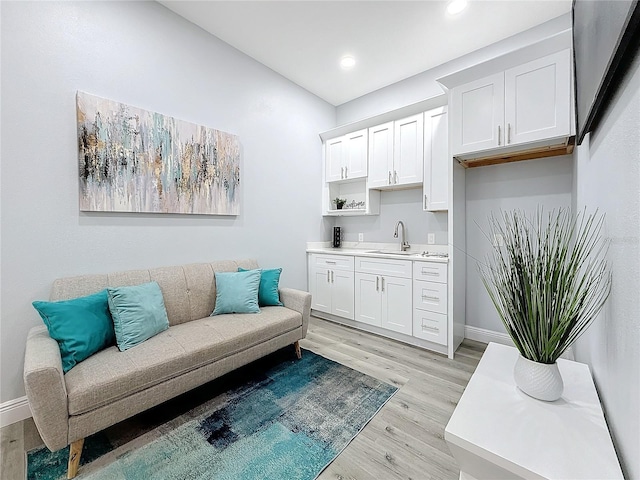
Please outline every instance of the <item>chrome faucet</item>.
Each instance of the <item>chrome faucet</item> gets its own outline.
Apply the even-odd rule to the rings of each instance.
[[[402,221],[398,221],[395,227],[394,236],[394,238],[398,238],[398,227],[402,225],[402,236],[401,251],[405,251],[409,249],[411,245],[407,243],[405,237],[405,227],[403,222]]]

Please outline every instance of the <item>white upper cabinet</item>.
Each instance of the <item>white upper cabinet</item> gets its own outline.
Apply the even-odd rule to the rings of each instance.
[[[504,117],[504,74],[500,73],[461,86],[454,89],[451,97],[452,107],[452,151],[453,155],[490,149],[502,145]]]
[[[370,188],[386,186],[391,184],[391,172],[390,165],[393,165],[393,122],[388,122],[369,129],[368,133],[369,137],[369,163],[368,167],[369,171],[368,182]]]
[[[449,164],[452,160],[449,154],[448,119],[448,110],[446,106],[425,112],[424,117],[424,169],[423,192],[423,211],[437,211],[448,210],[449,184]]]
[[[570,69],[570,56],[568,49],[554,54],[505,71],[505,105],[506,141],[507,145],[528,143],[547,138],[560,137],[570,134],[570,110],[571,106]]]
[[[422,182],[423,172],[423,114],[418,114],[410,117],[369,128],[369,188],[395,187],[417,185]]]
[[[457,156],[504,147],[523,145],[571,135],[571,108],[570,55],[567,49],[456,87],[451,90],[451,101],[452,155]]]
[[[325,144],[325,157],[326,181],[329,182],[367,177],[367,129],[363,129],[337,138],[327,140]]]
[[[392,180],[395,185],[406,185],[422,183],[423,177],[423,139],[424,131],[423,124],[424,118],[422,113],[400,120],[394,122],[394,158],[392,174]]]

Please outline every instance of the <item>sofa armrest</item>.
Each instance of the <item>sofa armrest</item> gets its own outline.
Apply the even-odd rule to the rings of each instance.
[[[280,299],[285,307],[301,313],[302,317],[302,338],[306,337],[310,315],[311,303],[311,294],[303,291],[287,288],[281,288],[279,291]]]
[[[24,380],[25,388],[33,418],[40,434],[46,446],[54,452],[68,445],[68,410],[67,395],[59,347],[56,341],[50,337],[45,326],[31,328],[27,338],[24,367]]]

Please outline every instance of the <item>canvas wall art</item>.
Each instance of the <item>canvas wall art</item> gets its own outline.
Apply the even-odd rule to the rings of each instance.
[[[239,215],[240,155],[239,138],[234,135],[78,91],[77,96],[77,110],[80,188],[80,210],[96,212],[134,212],[224,215]]]

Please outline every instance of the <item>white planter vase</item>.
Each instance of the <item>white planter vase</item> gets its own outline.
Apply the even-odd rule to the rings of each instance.
[[[551,364],[545,364],[532,361],[520,355],[519,356],[514,367],[514,377],[516,385],[526,394],[534,398],[545,401],[554,401],[560,398],[562,394],[564,386],[563,381],[557,363]]]

